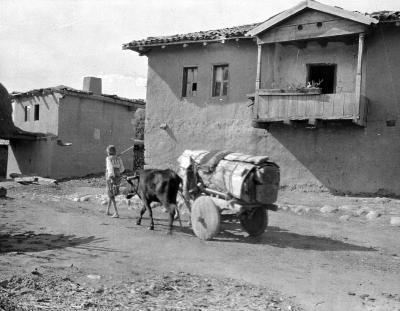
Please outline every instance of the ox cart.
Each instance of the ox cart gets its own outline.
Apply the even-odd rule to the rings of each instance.
[[[268,210],[276,211],[276,201],[279,187],[280,177],[279,167],[265,156],[254,156],[224,151],[187,150],[178,158],[179,168],[179,174],[183,181],[182,198],[191,211],[191,222],[193,231],[200,239],[209,240],[219,234],[222,213],[236,214],[244,230],[252,237],[261,235],[266,229],[268,222]]]

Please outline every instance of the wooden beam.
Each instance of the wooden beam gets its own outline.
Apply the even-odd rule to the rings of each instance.
[[[260,44],[258,44],[257,65],[256,78],[256,83],[255,87],[256,91],[260,89],[261,79],[261,63],[262,49],[262,45]]]
[[[359,36],[358,49],[357,66],[356,73],[355,94],[356,103],[360,104],[361,96],[361,92],[362,72],[362,65],[364,46],[364,42],[365,34],[360,32]],[[361,119],[362,118],[364,117],[360,115]]]

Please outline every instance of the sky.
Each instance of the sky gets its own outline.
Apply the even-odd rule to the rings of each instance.
[[[24,91],[61,85],[81,89],[84,76],[102,77],[103,93],[129,98],[145,98],[147,73],[147,56],[141,56],[130,50],[122,50],[122,44],[152,36],[168,35],[229,27],[264,21],[271,16],[298,4],[300,0],[282,0],[278,1],[258,0],[89,0],[0,0],[0,82],[10,91]],[[320,0],[323,3],[361,12],[371,12],[385,10],[393,10],[400,11],[400,0]]]

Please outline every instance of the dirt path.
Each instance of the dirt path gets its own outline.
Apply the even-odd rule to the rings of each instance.
[[[237,222],[223,222],[223,230],[216,240],[204,242],[194,236],[189,228],[177,228],[172,236],[166,236],[167,215],[158,210],[155,215],[157,229],[153,232],[146,230],[147,218],[143,222],[143,226],[135,226],[136,211],[121,207],[121,219],[112,219],[101,213],[99,204],[92,202],[74,202],[67,200],[45,200],[41,197],[29,195],[20,196],[17,190],[11,190],[10,195],[14,200],[1,201],[0,209],[2,242],[0,275],[9,276],[39,268],[53,268],[78,267],[86,274],[101,275],[101,282],[126,279],[138,275],[168,273],[172,271],[189,273],[206,277],[229,278],[277,290],[299,304],[306,310],[400,310],[400,227],[390,227],[381,222],[365,223],[358,221],[340,222],[337,217],[323,216],[315,214],[299,215],[286,211],[270,212],[269,229],[262,237],[255,240],[247,237]],[[18,235],[23,233],[26,238],[18,240]]]

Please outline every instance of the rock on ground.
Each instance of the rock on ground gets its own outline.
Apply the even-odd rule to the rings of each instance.
[[[338,208],[333,206],[327,205],[325,205],[319,210],[323,213],[333,213],[338,211]]]
[[[381,214],[379,212],[375,211],[371,211],[367,213],[366,218],[369,220],[374,220],[381,216]]]
[[[391,225],[394,226],[400,226],[400,217],[391,217],[390,222]]]

